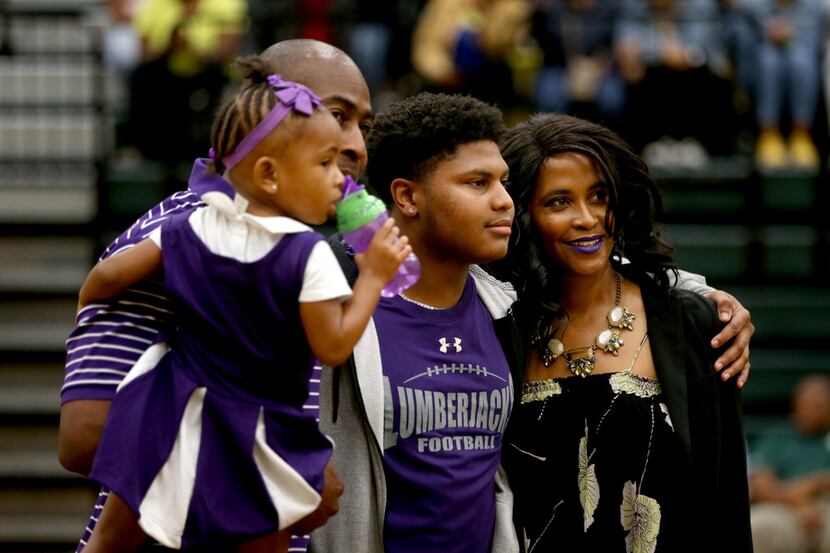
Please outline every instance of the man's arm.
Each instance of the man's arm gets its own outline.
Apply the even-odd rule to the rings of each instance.
[[[751,314],[735,297],[726,292],[714,289],[706,284],[706,280],[703,276],[679,270],[676,287],[703,295],[716,303],[719,320],[725,325],[721,332],[713,337],[710,343],[713,348],[718,348],[732,340],[732,343],[716,361],[714,367],[716,371],[720,371],[724,381],[738,374],[737,385],[741,389],[745,384],[750,372],[749,351],[750,341],[755,332],[755,328],[751,321]]]
[[[61,406],[60,415],[58,453],[61,465],[67,470],[85,476],[89,474],[108,413],[111,404],[110,400],[76,400],[65,403]]]
[[[823,472],[811,474],[788,481],[779,480],[773,471],[767,468],[758,468],[750,476],[750,488],[753,501],[760,502],[771,502],[784,503],[796,507],[804,505],[813,501],[819,496],[830,490],[830,474]]]
[[[111,403],[110,399],[78,399],[73,401],[66,401],[61,407],[59,430],[58,454],[61,464],[68,470],[86,476],[90,470]],[[150,239],[146,239],[130,249],[99,262],[91,271],[79,294],[79,310],[93,302],[106,299],[124,291],[130,286],[146,278],[159,270],[162,264],[161,252],[158,246]]]

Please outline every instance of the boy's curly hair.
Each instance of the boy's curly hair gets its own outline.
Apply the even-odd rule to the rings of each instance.
[[[391,203],[390,183],[398,177],[416,181],[427,177],[438,162],[453,156],[460,145],[481,140],[498,141],[504,129],[503,116],[499,109],[469,96],[422,93],[394,104],[388,112],[377,117],[367,139],[368,164],[367,173],[370,185],[387,204]]]

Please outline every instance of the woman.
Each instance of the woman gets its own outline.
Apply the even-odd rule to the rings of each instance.
[[[738,394],[734,382],[722,382],[711,369],[717,354],[707,342],[720,326],[714,304],[700,296],[670,287],[670,273],[675,270],[668,245],[659,238],[654,221],[660,210],[660,197],[645,165],[618,136],[604,127],[566,115],[537,115],[508,133],[501,148],[510,169],[517,224],[511,243],[509,266],[521,297],[542,299],[515,307],[529,345],[521,402],[514,412],[504,453],[508,476],[516,496],[518,527],[529,551],[602,552],[751,551],[745,459]]]

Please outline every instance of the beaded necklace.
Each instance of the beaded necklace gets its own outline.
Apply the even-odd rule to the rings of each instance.
[[[616,273],[616,291],[615,306],[607,315],[608,327],[597,334],[594,344],[584,347],[574,348],[566,350],[563,342],[551,334],[543,336],[537,332],[531,339],[531,345],[539,345],[539,358],[545,367],[550,367],[561,355],[565,358],[567,367],[574,375],[582,377],[588,376],[594,369],[596,362],[595,352],[598,350],[618,356],[620,347],[624,345],[624,341],[621,335],[621,329],[633,331],[633,322],[637,316],[626,306],[620,306],[622,293],[622,280],[620,274]]]

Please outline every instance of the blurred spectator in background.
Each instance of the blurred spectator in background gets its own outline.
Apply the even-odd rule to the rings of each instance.
[[[522,0],[428,0],[416,25],[412,39],[412,60],[414,69],[426,82],[426,89],[436,92],[465,93],[507,109],[516,102],[511,72],[506,60],[511,49],[521,42],[528,32],[530,4]]]
[[[411,71],[409,60],[412,30],[426,0],[249,0],[250,32],[244,47],[246,51],[258,52],[277,42],[297,38],[315,39],[337,46],[348,52],[365,76],[376,106],[382,107],[400,98],[394,91],[398,79]]]
[[[615,65],[613,57],[613,36],[618,0],[536,0],[532,20],[531,33],[544,53],[544,63],[537,75],[534,93],[534,105],[541,111],[578,113],[587,117],[601,120],[613,126],[621,118],[625,103],[625,85]]]
[[[728,61],[723,38],[720,16],[715,0],[624,0],[616,31],[616,51],[621,72],[628,85],[624,132],[633,144],[643,150],[643,156],[650,165],[674,164],[698,167],[706,163],[707,154],[725,155],[733,152],[736,128]],[[647,144],[662,138],[662,141],[646,148]]]
[[[785,428],[770,428],[760,439],[752,457],[753,470],[750,475],[750,487],[753,504],[752,517],[753,540],[756,553],[830,553],[830,443],[830,377],[823,375],[809,376],[800,382],[794,393],[792,420]]]
[[[386,0],[365,0],[358,3],[356,7],[355,20],[349,34],[348,51],[363,73],[372,95],[376,96],[386,85],[388,55],[397,18],[397,2]]]
[[[140,37],[132,23],[132,19],[142,0],[108,0],[107,3],[110,20],[104,35],[104,62],[115,71],[122,82],[128,82],[132,75],[133,71],[141,59]]]
[[[830,0],[824,0],[825,31],[824,36],[824,66],[823,70],[824,80],[824,98],[825,110],[827,117],[827,129],[830,130],[830,25],[827,24],[830,20]]]
[[[373,103],[379,111],[386,111],[390,104],[416,92],[417,88],[410,85],[405,78],[411,74],[411,39],[413,31],[426,0],[362,0],[357,3],[348,37],[347,51],[357,64],[365,76],[373,98]]]
[[[757,76],[758,36],[756,23],[746,5],[754,0],[721,0],[720,4],[726,45],[730,61],[733,66],[733,73],[744,102],[748,104],[756,88]]]
[[[823,0],[747,0],[747,7],[759,33],[759,46],[757,62],[758,74],[756,97],[757,118],[760,132],[756,150],[756,161],[763,169],[777,169],[790,165],[804,169],[816,169],[820,159],[811,136],[821,84],[821,52],[824,28]],[[782,115],[790,115],[791,129],[788,144],[784,141],[781,130]]]
[[[208,149],[210,124],[227,79],[223,65],[233,58],[246,27],[247,9],[245,0],[143,0],[132,22],[141,38],[143,60],[136,69],[132,80],[127,128],[128,138],[145,158],[168,161],[186,160],[203,155]]]
[[[352,26],[358,19],[354,19],[357,13],[363,14],[363,4],[384,6],[395,2],[378,2],[358,0],[248,0],[248,12],[250,16],[250,31],[244,49],[248,52],[260,52],[278,42],[291,39],[304,38],[318,40],[345,49],[348,44]]]

